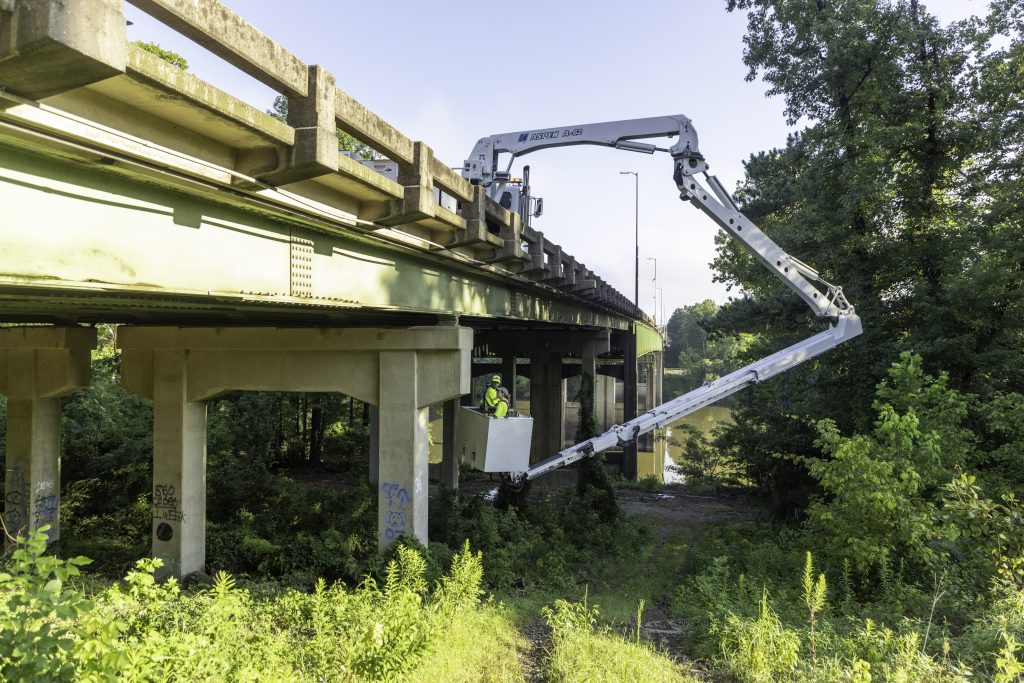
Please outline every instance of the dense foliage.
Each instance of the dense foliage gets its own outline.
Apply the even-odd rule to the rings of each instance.
[[[864,336],[813,363],[742,394],[727,442],[742,451],[749,477],[778,501],[780,511],[794,513],[806,506],[816,484],[800,457],[815,455],[816,420],[832,418],[840,429],[869,429],[875,417],[871,396],[875,385],[886,376],[888,365],[908,349],[920,355],[925,372],[946,374],[949,387],[972,397],[967,408],[972,414],[1024,385],[1024,289],[1024,201],[1022,184],[1024,37],[1024,8],[1011,0],[993,2],[988,16],[943,26],[916,0],[843,0],[808,3],[765,0],[728,0],[729,9],[748,11],[745,61],[785,102],[789,122],[802,125],[783,148],[751,155],[737,197],[744,211],[788,250],[819,269],[825,279],[840,283],[864,320]],[[811,321],[799,301],[735,245],[723,239],[714,265],[721,281],[743,292],[716,316],[712,331],[755,334],[746,357],[757,358],[809,334]],[[1004,472],[990,476],[1019,491],[1022,480]],[[977,437],[997,444],[1005,437],[983,428]],[[1005,465],[993,460],[983,470]]]
[[[711,336],[708,329],[712,329],[721,308],[710,299],[700,303],[678,309],[673,314],[666,328],[668,338],[665,350],[666,364],[679,368],[681,382],[674,383],[673,390],[681,393],[690,391],[715,380],[737,369],[741,365],[740,361],[753,341],[753,335],[744,332],[726,333],[720,330]]]

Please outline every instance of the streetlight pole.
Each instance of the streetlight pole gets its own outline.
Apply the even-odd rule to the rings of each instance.
[[[621,171],[620,174],[630,174],[634,175],[635,181],[635,290],[634,303],[639,309],[639,256],[638,233],[638,172],[632,171]]]
[[[658,318],[658,297],[657,293],[658,289],[657,284],[657,257],[649,257],[646,259],[654,262],[653,289],[654,289],[653,296],[655,305],[654,307],[653,316],[656,325]]]

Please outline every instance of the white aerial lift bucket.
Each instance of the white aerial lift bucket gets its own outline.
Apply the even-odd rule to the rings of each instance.
[[[482,472],[521,472],[529,469],[529,463],[533,421],[531,417],[510,415],[504,418],[497,418],[483,414],[476,408],[460,406],[455,419],[455,453],[462,463]]]

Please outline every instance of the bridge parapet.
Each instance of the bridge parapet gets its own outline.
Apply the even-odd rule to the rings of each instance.
[[[472,264],[552,299],[568,299],[630,319],[644,315],[628,300],[542,235],[520,224],[518,216],[488,199],[437,157],[426,143],[412,140],[342,90],[328,70],[304,62],[215,0],[127,0],[132,4],[288,98],[289,108],[284,123],[127,43],[123,10],[119,0],[12,1],[0,6],[0,121],[89,149],[91,162],[124,168],[178,189],[199,180],[242,194],[315,214],[315,229],[379,234],[425,252]],[[396,164],[393,180],[338,152],[336,134],[340,129]],[[442,194],[455,203],[454,212],[442,204]]]

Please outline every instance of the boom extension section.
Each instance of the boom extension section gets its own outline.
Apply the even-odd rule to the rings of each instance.
[[[749,386],[771,378],[816,356],[861,333],[860,319],[856,315],[842,316],[835,325],[830,325],[829,329],[690,392],[665,403],[621,425],[617,425],[604,433],[563,450],[551,457],[536,464],[525,472],[509,473],[513,482],[523,482],[613,447],[622,446],[655,429],[662,428],[699,409],[731,395]]]
[[[792,290],[820,317],[834,318],[845,315],[854,315],[854,310],[844,296],[841,287],[825,282],[814,269],[784,251],[740,211],[715,176],[704,173],[710,193],[692,173],[687,173],[688,165],[686,159],[676,159],[674,178],[683,201],[689,200],[740,243],[770,271]],[[811,283],[820,283],[825,291],[821,291]]]

